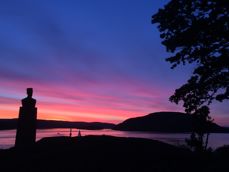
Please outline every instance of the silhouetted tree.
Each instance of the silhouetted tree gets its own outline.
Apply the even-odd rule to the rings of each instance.
[[[170,97],[170,101],[174,102],[177,104],[182,100],[186,112],[193,115],[194,121],[193,133],[189,142],[195,149],[200,151],[206,149],[208,140],[204,141],[204,134],[208,133],[208,124],[212,121],[209,115],[209,106],[214,99],[221,102],[229,98],[229,15],[229,0],[171,0],[165,7],[152,16],[152,23],[157,23],[160,33],[161,31],[162,44],[167,47],[167,51],[173,53],[173,55],[165,60],[171,63],[173,68],[180,64],[192,63],[196,66],[190,79],[181,87],[175,90],[175,94]]]

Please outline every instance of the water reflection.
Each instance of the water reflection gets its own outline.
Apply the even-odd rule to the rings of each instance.
[[[160,133],[138,132],[118,131],[107,129],[103,129],[105,130],[81,130],[81,134],[82,136],[89,135],[108,135],[120,137],[128,137],[145,138],[157,140],[165,142],[170,144],[177,145],[181,145],[185,144],[185,138],[186,138],[190,137],[188,133]],[[15,141],[16,130],[3,130],[5,131],[0,131],[0,149],[3,149],[8,148],[13,146]],[[35,140],[39,140],[42,138],[46,137],[63,136],[69,136],[70,132],[70,130],[69,129],[65,129],[59,128],[61,129],[41,129],[37,130],[37,139]],[[229,134],[211,134],[209,140],[209,145],[214,149],[221,146],[225,145],[229,145]],[[78,129],[72,129],[72,135],[73,137],[78,135]]]

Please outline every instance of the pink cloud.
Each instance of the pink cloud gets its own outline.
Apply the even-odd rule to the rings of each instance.
[[[2,87],[0,91],[0,96],[2,94],[11,96],[15,98],[8,97],[0,99],[0,102],[4,102],[4,106],[12,109],[12,111],[7,112],[7,114],[2,113],[5,109],[1,105],[0,110],[1,118],[17,115],[17,111],[20,105],[20,99],[26,96],[25,91],[27,87],[34,87],[34,96],[37,100],[37,105],[39,109],[38,118],[53,119],[78,120],[95,121],[111,121],[116,123],[128,118],[147,114],[152,112],[176,109],[169,104],[166,91],[159,88],[154,88],[143,83],[138,82],[132,79],[119,77],[118,81],[106,82],[102,81],[92,82],[87,82],[83,81],[83,77],[77,77],[82,79],[82,83],[76,84],[74,79],[72,77],[68,83],[62,82],[60,83],[32,81],[26,80],[16,80],[14,81],[5,79],[5,81],[1,81]]]

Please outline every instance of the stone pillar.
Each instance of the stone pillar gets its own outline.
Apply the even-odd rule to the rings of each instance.
[[[33,89],[32,88],[28,88],[27,90],[27,94],[28,96],[26,98],[22,99],[22,105],[20,108],[19,112],[19,116],[18,120],[16,137],[15,144],[16,147],[27,147],[31,146],[35,143],[36,139],[36,130],[37,112],[37,108],[35,107],[36,103],[36,100],[32,98]]]

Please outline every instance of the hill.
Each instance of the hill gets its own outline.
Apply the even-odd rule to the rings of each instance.
[[[130,172],[150,172],[154,171],[161,172],[181,172],[206,171],[210,172],[221,171],[229,171],[228,160],[229,154],[228,147],[222,148],[215,152],[201,155],[202,154],[196,154],[186,149],[173,146],[168,144],[153,140],[136,138],[126,138],[106,136],[86,136],[82,137],[60,137],[44,138],[37,142],[34,147],[22,149],[13,148],[6,150],[0,150],[1,171],[13,171],[22,172],[27,171],[38,172],[45,171],[64,172],[66,171],[71,172],[75,171],[80,172]]]
[[[37,120],[37,128],[40,129],[58,128],[70,128],[87,129],[92,129],[90,130],[97,129],[110,129],[114,127],[115,125],[110,123],[92,122],[71,122],[65,121],[47,120]],[[0,119],[0,130],[16,129],[17,125],[17,119]]]
[[[132,118],[128,119],[121,123],[115,126],[113,129],[117,130],[130,131],[144,131],[165,132],[173,132],[171,133],[178,132],[190,132],[192,127],[192,118],[191,116],[184,113],[176,112],[155,112],[157,113],[152,113],[148,115],[140,117]],[[214,123],[212,123],[210,128],[211,132],[229,132],[229,129],[227,128],[222,127]]]
[[[35,172],[46,171],[56,171],[60,172],[69,171],[89,172],[94,171],[114,172],[141,171],[187,171],[185,169],[188,163],[187,159],[192,159],[192,155],[190,151],[157,141],[147,139],[127,138],[104,136],[85,136],[81,137],[60,137],[44,138],[37,142],[33,149],[18,150],[14,148],[7,150],[0,150],[1,171],[31,171]],[[177,165],[181,162],[182,165]]]

